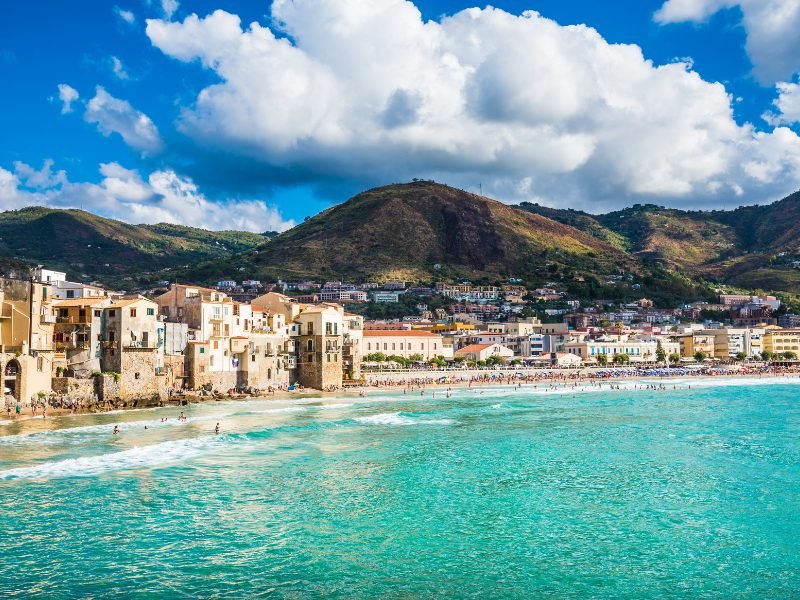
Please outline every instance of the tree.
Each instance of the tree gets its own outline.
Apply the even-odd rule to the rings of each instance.
[[[796,360],[797,358],[797,353],[796,353],[792,351],[787,351],[782,354],[783,358],[786,360]]]
[[[656,358],[659,363],[665,363],[667,358],[666,352],[663,347],[662,341],[658,339],[656,349]]]
[[[763,361],[767,362],[771,361],[774,357],[774,354],[771,352],[766,350],[761,353],[761,357]]]
[[[699,362],[703,362],[707,359],[707,355],[705,352],[701,351],[697,351],[694,355],[694,357],[695,361]]]
[[[423,355],[418,353],[414,353],[409,356],[409,360],[412,362],[422,362],[424,359]]]
[[[621,353],[622,354],[618,354],[614,355],[613,360],[615,364],[624,364],[628,362],[629,362],[630,358],[627,354]]]
[[[735,357],[737,361],[743,362],[743,361],[747,360],[748,356],[745,352],[738,352]]]
[[[669,355],[668,359],[670,363],[675,364],[679,363],[681,358],[679,354],[674,352]]]
[[[596,360],[599,366],[606,366],[608,363],[608,359],[606,355],[604,354],[600,354],[596,356]]]

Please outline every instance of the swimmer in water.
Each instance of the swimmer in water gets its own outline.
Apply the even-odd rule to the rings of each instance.
[[[118,425],[115,425],[113,431],[113,435],[116,435],[120,433],[120,430]]]
[[[219,434],[220,432],[220,425],[218,422],[215,427],[215,434]]]

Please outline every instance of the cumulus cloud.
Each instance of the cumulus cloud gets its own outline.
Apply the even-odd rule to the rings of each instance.
[[[792,79],[792,75],[800,71],[800,3],[796,0],[667,0],[654,15],[656,21],[663,24],[682,22],[703,22],[720,10],[739,6],[742,12],[743,25],[747,33],[747,50],[754,67],[754,73],[762,83],[769,84],[779,81]]]
[[[129,25],[135,24],[136,19],[135,14],[131,11],[123,9],[118,6],[115,6],[114,9],[115,14],[123,21]]]
[[[685,60],[656,66],[634,45],[608,44],[596,30],[585,26],[561,26],[533,11],[516,16],[494,8],[468,9],[437,21],[423,21],[419,10],[407,0],[274,0],[271,16],[279,35],[255,22],[243,29],[238,16],[219,10],[203,18],[193,14],[180,23],[148,19],[146,31],[152,43],[164,53],[186,63],[195,61],[218,76],[220,81],[205,88],[183,112],[177,127],[204,147],[235,153],[275,169],[283,169],[323,180],[397,181],[401,177],[425,176],[486,190],[508,201],[535,198],[554,204],[602,208],[640,199],[711,206],[738,195],[743,202],[771,199],[800,185],[800,173],[793,159],[797,136],[788,129],[760,133],[751,125],[739,126],[733,118],[732,101],[723,84],[704,81]],[[776,160],[773,170],[743,169],[745,162],[758,164]]]
[[[100,164],[101,181],[97,183],[75,183],[69,181],[64,171],[52,172],[52,161],[46,161],[43,167],[38,170],[24,163],[15,163],[14,172],[0,167],[0,209],[6,210],[35,205],[57,208],[70,208],[81,207],[95,213],[128,222],[149,224],[163,222],[180,224],[214,230],[231,229],[258,232],[272,230],[283,231],[293,226],[295,222],[284,220],[276,209],[259,200],[240,200],[212,201],[202,194],[192,181],[169,170],[154,171],[145,180],[137,170],[128,169],[116,163]]]
[[[113,74],[120,80],[129,80],[129,75],[120,59],[113,55],[110,59],[110,63]]]
[[[161,138],[155,125],[147,115],[133,108],[128,101],[112,97],[103,87],[97,86],[95,95],[87,104],[86,111],[84,117],[87,122],[96,124],[100,132],[106,136],[116,133],[120,135],[128,146],[147,154],[154,154],[160,152],[163,146]]]
[[[780,82],[776,85],[778,93],[778,97],[773,103],[777,112],[768,111],[763,117],[767,122],[773,125],[790,125],[796,123],[800,123],[800,84],[796,83]]]
[[[58,84],[58,92],[59,98],[62,103],[61,113],[66,114],[72,112],[72,103],[79,98],[79,92],[67,84]]]

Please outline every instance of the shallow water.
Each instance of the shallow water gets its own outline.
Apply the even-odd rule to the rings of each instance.
[[[788,597],[800,595],[800,386],[797,381],[691,380],[692,389],[653,391],[631,389],[638,383],[626,382],[621,389],[546,390],[545,386],[454,391],[452,398],[395,394],[318,400],[223,402],[186,407],[187,422],[175,420],[181,409],[170,408],[0,425],[0,596],[123,596],[249,597],[266,594],[281,597],[645,597],[661,595],[688,597]],[[223,433],[212,434],[217,421]]]

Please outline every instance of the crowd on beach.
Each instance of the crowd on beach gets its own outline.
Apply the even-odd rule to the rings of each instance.
[[[628,367],[594,370],[589,372],[562,370],[544,370],[532,372],[489,372],[478,375],[463,376],[455,375],[427,375],[423,377],[403,378],[388,377],[381,379],[373,379],[369,385],[374,388],[415,388],[438,385],[478,386],[483,385],[509,385],[545,382],[563,384],[570,382],[587,383],[620,379],[641,378],[666,378],[745,376],[751,377],[782,376],[800,373],[797,367],[770,366],[744,367],[738,369],[673,367],[668,368],[648,367]]]

